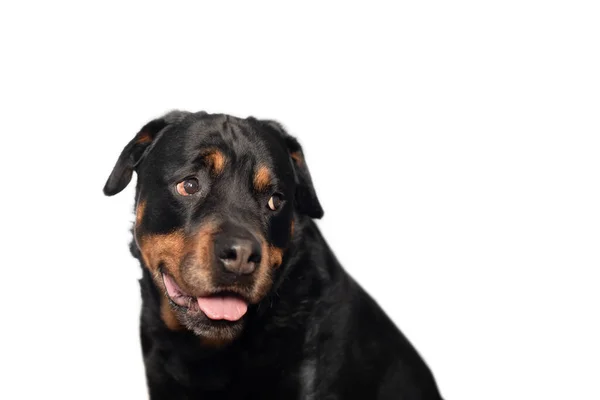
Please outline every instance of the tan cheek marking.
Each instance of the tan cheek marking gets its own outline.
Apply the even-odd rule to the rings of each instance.
[[[182,231],[176,231],[170,234],[158,235],[143,235],[138,238],[138,242],[142,255],[143,260],[147,268],[153,273],[156,284],[164,291],[162,284],[162,277],[158,271],[158,267],[162,263],[167,272],[182,286],[188,284],[195,287],[203,286],[210,278],[209,274],[213,255],[213,237],[217,227],[215,223],[209,222],[202,225],[195,237],[186,240]],[[170,330],[179,330],[183,328],[171,306],[167,297],[163,295],[161,299],[161,318]],[[184,255],[194,250],[201,268],[194,268],[181,272],[179,266]],[[143,215],[145,203],[140,203],[135,216]]]
[[[293,236],[295,227],[295,223],[294,220],[292,220],[290,226],[290,236]]]
[[[176,231],[170,234],[142,235],[138,238],[138,244],[146,267],[151,271],[156,273],[160,264],[163,263],[167,271],[179,282],[181,282],[180,278],[179,267],[180,262],[184,254],[185,244],[184,235],[182,231]]]
[[[269,186],[271,182],[272,178],[271,172],[265,165],[261,165],[256,171],[253,182],[255,190],[260,192],[266,190]]]
[[[167,327],[172,330],[179,330],[183,329],[183,327],[177,318],[173,310],[169,304],[169,300],[164,295],[161,300],[161,318]]]
[[[257,303],[267,294],[271,287],[273,282],[273,271],[281,264],[282,252],[273,251],[273,249],[277,249],[269,244],[262,238],[261,243],[263,257],[260,265],[256,273],[256,281],[251,296],[251,303]]]
[[[271,245],[270,247],[269,256],[270,264],[273,268],[277,268],[282,264],[283,254],[283,249],[276,247]]]
[[[142,256],[145,266],[153,273],[155,282],[159,288],[163,291],[162,282],[162,277],[158,271],[158,266],[162,262],[167,272],[180,282],[179,264],[184,254],[185,242],[183,233],[180,230],[169,234],[159,235],[144,235],[136,237]],[[164,291],[161,300],[161,318],[167,327],[172,330],[179,330],[183,328],[177,319],[174,312],[170,306]],[[145,203],[140,203],[135,216],[143,215]]]
[[[263,239],[262,242],[263,263],[267,262],[266,263],[269,268],[277,269],[282,263],[284,249],[274,246],[268,243]]]
[[[204,157],[209,163],[214,174],[218,175],[222,173],[224,169],[226,162],[226,157],[221,151],[217,150],[210,150]]]

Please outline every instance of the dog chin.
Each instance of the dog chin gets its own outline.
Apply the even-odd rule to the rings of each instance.
[[[182,321],[186,328],[198,336],[210,342],[227,343],[232,341],[240,335],[244,327],[244,321],[243,319],[235,321],[217,320],[212,320],[207,317],[201,311],[197,312],[192,312],[188,311],[182,317]]]
[[[197,336],[202,339],[202,342],[216,347],[221,347],[230,343],[240,336],[245,324],[245,317],[235,321],[221,320],[214,320],[209,318],[200,309],[193,310],[180,306],[169,299],[170,306],[176,314],[179,321],[185,328],[193,333]]]
[[[248,300],[234,293],[226,292],[219,292],[202,296],[192,296],[182,290],[170,276],[162,274],[168,300],[171,307],[176,314],[178,319],[187,329],[208,342],[223,343],[230,342],[240,335],[244,325],[244,321],[248,306]]]

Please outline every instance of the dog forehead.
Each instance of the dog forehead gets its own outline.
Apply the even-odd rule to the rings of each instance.
[[[258,155],[266,150],[262,131],[255,126],[252,126],[248,121],[226,115],[217,115],[203,118],[191,124],[187,130],[187,135],[190,140],[196,141],[201,145],[207,146],[213,145],[229,150],[231,153],[238,154],[252,153]]]
[[[271,132],[255,121],[248,120],[221,114],[216,115],[204,115],[198,118],[188,119],[168,127],[162,136],[157,150],[164,161],[171,160],[189,160],[205,150],[212,149],[220,150],[234,161],[246,160],[254,164],[264,164],[274,167],[287,157],[283,142]]]

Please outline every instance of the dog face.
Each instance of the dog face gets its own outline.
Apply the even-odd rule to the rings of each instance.
[[[136,214],[133,232],[144,266],[149,269],[156,285],[164,294],[161,310],[162,321],[171,329],[188,329],[211,342],[226,342],[232,340],[242,331],[247,309],[260,302],[269,293],[278,269],[284,262],[287,248],[294,230],[294,216],[301,213],[319,219],[323,212],[315,193],[300,145],[275,122],[200,113],[172,112],[145,125],[123,150],[104,188],[105,195],[114,195],[126,187],[135,170],[138,176],[136,194]]]

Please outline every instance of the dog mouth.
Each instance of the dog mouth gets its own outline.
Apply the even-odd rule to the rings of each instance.
[[[232,292],[222,291],[206,296],[192,296],[184,292],[177,284],[172,277],[167,274],[162,273],[163,282],[165,286],[167,294],[170,300],[177,305],[186,309],[190,312],[195,312],[200,311],[211,320],[239,321],[246,313],[248,308],[248,301],[237,294]]]

